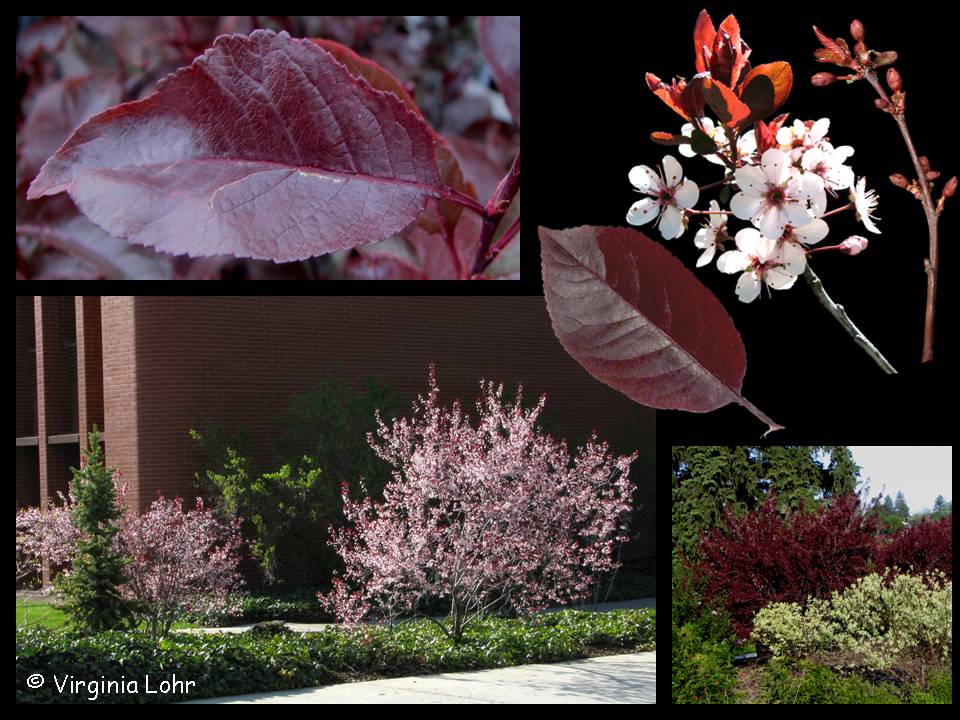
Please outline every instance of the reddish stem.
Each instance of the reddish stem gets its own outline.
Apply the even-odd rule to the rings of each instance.
[[[927,275],[927,293],[924,326],[924,338],[921,362],[928,362],[933,360],[934,329],[938,264],[938,232],[937,227],[938,219],[926,174],[921,165],[905,121],[904,112],[891,113],[901,132],[914,166],[922,193],[921,200],[928,225],[929,245],[929,257],[925,263],[925,268]],[[864,76],[882,99],[892,105],[890,100],[872,69],[866,69]]]
[[[500,182],[495,192],[488,202],[485,211],[484,222],[470,275],[475,276],[488,266],[491,260],[490,247],[495,233],[501,221],[520,186],[520,150],[518,149],[511,168],[507,174]]]

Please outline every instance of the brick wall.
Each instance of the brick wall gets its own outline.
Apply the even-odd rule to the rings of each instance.
[[[252,455],[265,464],[272,462],[279,414],[292,396],[309,390],[326,375],[335,375],[354,385],[374,376],[408,399],[401,411],[426,387],[428,363],[435,362],[444,405],[458,398],[471,409],[482,377],[504,383],[511,390],[522,382],[528,399],[547,393],[547,414],[555,433],[579,442],[594,429],[625,453],[638,448],[643,454],[633,473],[639,487],[636,503],[644,507],[635,524],[637,536],[624,557],[654,554],[654,414],[593,380],[563,351],[552,332],[542,298],[208,297],[50,297],[17,299],[17,434],[32,423],[28,392],[30,327],[38,328],[36,386],[39,403],[39,448],[17,448],[17,505],[35,502],[38,493],[67,488],[69,465],[78,463],[78,445],[46,445],[45,436],[78,428],[82,436],[94,422],[104,429],[107,465],[121,468],[128,485],[127,505],[142,512],[158,494],[191,496],[202,457],[186,433],[209,419],[229,434],[245,428],[253,439]],[[36,488],[35,477],[56,478]],[[76,349],[66,346],[73,335]]]
[[[245,427],[254,439],[253,452],[258,459],[269,459],[279,429],[275,423],[285,403],[294,395],[310,389],[327,372],[356,384],[373,375],[410,399],[426,388],[428,363],[435,361],[444,404],[460,397],[471,408],[479,392],[479,379],[487,377],[514,387],[522,381],[528,398],[547,393],[547,407],[562,434],[580,438],[595,428],[603,438],[643,447],[646,456],[636,472],[641,487],[637,502],[649,509],[636,528],[652,544],[636,543],[633,554],[653,553],[652,534],[645,531],[654,506],[653,467],[654,414],[590,378],[562,349],[552,333],[542,298],[410,298],[142,297],[103,300],[104,363],[108,460],[122,469],[136,490],[133,500],[142,511],[158,493],[190,495],[201,458],[186,432],[209,419],[230,433]],[[113,441],[128,447],[132,432],[139,450],[136,467],[109,451]],[[129,378],[129,353],[135,348],[135,380]],[[129,334],[132,308],[134,340],[114,338],[117,332]],[[129,397],[130,382],[136,386],[136,398]]]

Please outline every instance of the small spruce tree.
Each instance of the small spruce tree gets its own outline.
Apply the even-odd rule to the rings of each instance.
[[[59,588],[68,600],[67,609],[78,629],[89,632],[96,632],[128,626],[132,616],[131,606],[121,597],[119,588],[125,581],[124,566],[128,562],[118,550],[114,541],[122,511],[117,503],[112,470],[105,467],[102,448],[100,444],[102,435],[95,427],[88,435],[88,445],[83,452],[84,461],[80,469],[70,468],[73,474],[72,493],[76,503],[71,512],[71,521],[81,534],[77,554],[72,563],[71,572],[59,581]]]

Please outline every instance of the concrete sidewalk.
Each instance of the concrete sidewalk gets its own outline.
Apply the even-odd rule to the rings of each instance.
[[[529,665],[507,668],[400,678],[343,684],[303,689],[198,700],[190,704],[227,703],[361,703],[365,704],[386,703],[426,704],[457,703],[655,703],[655,652],[601,657],[561,663]]]

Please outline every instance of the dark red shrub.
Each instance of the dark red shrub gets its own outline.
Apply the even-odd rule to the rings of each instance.
[[[724,598],[738,634],[742,639],[750,634],[754,613],[771,602],[803,602],[808,595],[823,596],[847,586],[867,572],[876,547],[876,521],[860,512],[859,498],[855,495],[834,499],[815,513],[798,512],[791,517],[782,518],[772,493],[761,507],[739,518],[727,511],[725,526],[703,534],[701,542],[702,559],[695,568],[707,581],[709,595]]]
[[[878,551],[878,564],[903,572],[909,571],[920,572],[931,570],[941,570],[952,578],[952,515],[935,522],[923,521],[916,525],[900,530],[889,542],[882,539]]]

